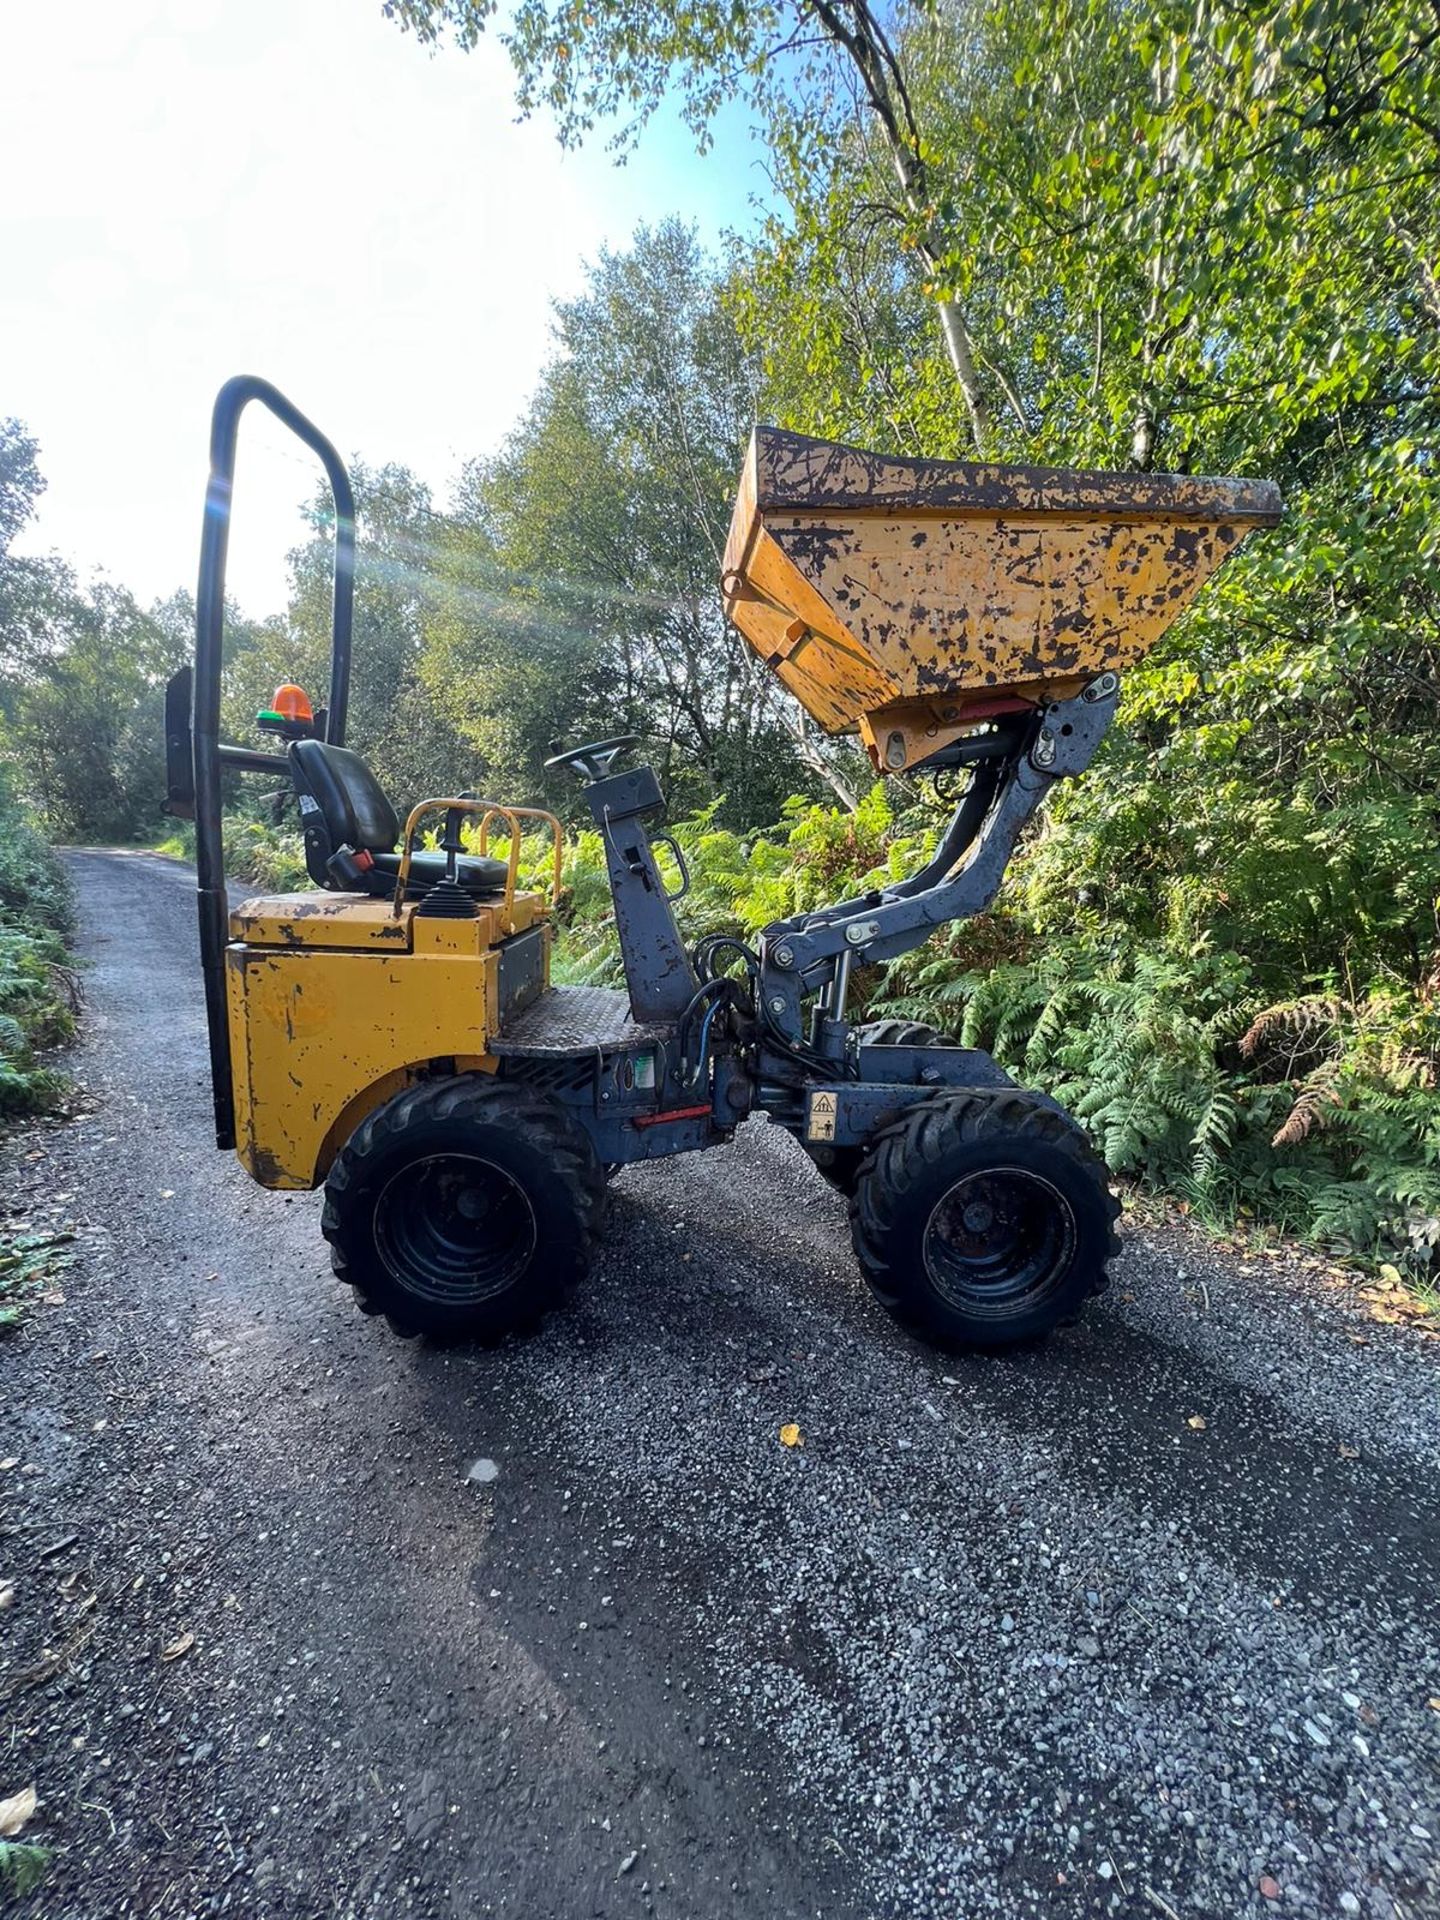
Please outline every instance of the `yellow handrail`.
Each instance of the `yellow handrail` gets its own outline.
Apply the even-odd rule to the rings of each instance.
[[[544,809],[513,807],[480,798],[426,798],[411,809],[406,821],[392,910],[393,916],[398,919],[403,907],[419,822],[431,812],[454,810],[480,816],[479,851],[483,857],[488,846],[490,821],[498,815],[507,819],[510,843],[505,892],[501,912],[501,931],[508,934],[514,931],[514,907],[521,839],[520,818],[540,818],[551,825],[553,844],[552,908],[559,903],[563,862],[563,830],[558,818]]]
[[[478,853],[483,857],[486,853],[489,841],[490,820],[496,811],[503,812],[511,819],[531,818],[547,822],[551,830],[553,851],[552,892],[552,906],[558,906],[562,884],[563,862],[563,829],[558,817],[548,810],[532,807],[514,806],[507,808],[496,808],[482,820],[479,835]],[[512,844],[519,837],[512,834]]]

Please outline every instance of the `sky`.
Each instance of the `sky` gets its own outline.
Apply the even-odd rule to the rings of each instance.
[[[346,453],[411,466],[442,498],[464,459],[492,450],[520,412],[549,349],[549,302],[580,287],[585,260],[672,211],[695,223],[707,242],[744,222],[764,179],[738,113],[703,160],[674,114],[657,119],[626,166],[617,167],[599,139],[565,154],[545,121],[516,124],[509,59],[496,41],[431,55],[384,18],[373,0],[70,0],[61,5],[3,8],[0,47],[0,416],[17,415],[38,440],[48,487],[22,551],[59,551],[86,578],[97,568],[146,602],[195,583],[212,397],[228,375],[255,372],[276,383]],[[286,554],[302,534],[298,508],[316,484],[308,454],[255,406],[243,424],[228,579],[236,600],[257,617],[283,604]]]

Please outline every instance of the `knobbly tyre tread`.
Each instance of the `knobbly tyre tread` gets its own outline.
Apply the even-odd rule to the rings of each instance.
[[[320,1229],[329,1245],[332,1271],[351,1291],[358,1310],[368,1316],[383,1316],[396,1336],[411,1340],[426,1330],[374,1298],[346,1249],[345,1203],[369,1159],[421,1121],[456,1125],[495,1123],[514,1133],[524,1131],[541,1147],[553,1173],[573,1193],[583,1225],[572,1270],[557,1275],[541,1298],[500,1328],[467,1336],[485,1344],[533,1326],[582,1278],[604,1219],[607,1201],[606,1175],[587,1137],[556,1102],[518,1082],[475,1073],[424,1081],[406,1089],[365,1116],[335,1160],[326,1181]]]
[[[899,1019],[887,1019],[867,1023],[857,1030],[858,1042],[863,1045],[900,1046],[956,1046],[960,1044],[924,1023]]]
[[[850,1200],[852,1242],[866,1282],[878,1300],[893,1316],[924,1334],[962,1344],[996,1346],[1037,1342],[1056,1326],[1075,1324],[1088,1301],[1109,1286],[1107,1264],[1122,1250],[1116,1227],[1122,1207],[1110,1188],[1105,1165],[1076,1121],[1052,1104],[1022,1089],[978,1090],[940,1091],[914,1106],[878,1132],[869,1144]],[[917,1212],[917,1191],[942,1163],[961,1149],[983,1142],[999,1144],[1016,1138],[1056,1151],[1088,1185],[1098,1214],[1090,1223],[1098,1257],[1088,1263],[1088,1284],[1072,1290],[1066,1304],[1045,1324],[1008,1338],[975,1338],[937,1326],[934,1314],[918,1310],[925,1292],[894,1271],[887,1246],[893,1250],[904,1223]]]
[[[923,1023],[896,1019],[886,1019],[867,1023],[856,1030],[858,1042],[863,1045],[931,1046],[956,1046],[960,1044]],[[818,1172],[836,1191],[848,1196],[852,1192],[867,1150],[866,1145],[837,1147],[831,1150],[831,1160],[825,1165],[811,1155]]]

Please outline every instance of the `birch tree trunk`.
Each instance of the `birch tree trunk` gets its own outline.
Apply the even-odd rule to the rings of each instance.
[[[922,225],[921,256],[934,279],[943,278],[944,236],[934,225],[927,171],[910,98],[900,64],[883,27],[866,0],[809,0],[810,8],[831,40],[845,52],[854,66],[889,153],[907,212]],[[982,457],[988,452],[992,426],[991,415],[979,376],[975,346],[964,310],[952,294],[941,293],[935,299],[943,341],[969,417],[976,453]]]

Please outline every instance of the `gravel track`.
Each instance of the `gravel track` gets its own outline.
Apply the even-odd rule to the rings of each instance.
[[[7,1205],[31,1224],[75,1223],[76,1263],[1,1355],[0,1574],[17,1588],[0,1621],[0,1797],[33,1780],[43,1804],[26,1833],[56,1850],[44,1888],[16,1910],[63,1920],[135,1915],[748,1916],[1425,1915],[1440,1913],[1440,1629],[1437,1341],[1367,1317],[1357,1289],[1296,1258],[1237,1258],[1180,1223],[1131,1229],[1111,1293],[1041,1352],[981,1361],[936,1354],[911,1341],[868,1301],[851,1261],[842,1206],[785,1136],[755,1124],[720,1151],[621,1175],[595,1276],[536,1338],[488,1353],[426,1349],[361,1320],[327,1272],[315,1197],[265,1195],[211,1147],[189,870],[151,856],[75,853],[89,1009],[76,1059],[80,1116],[6,1144]]]

